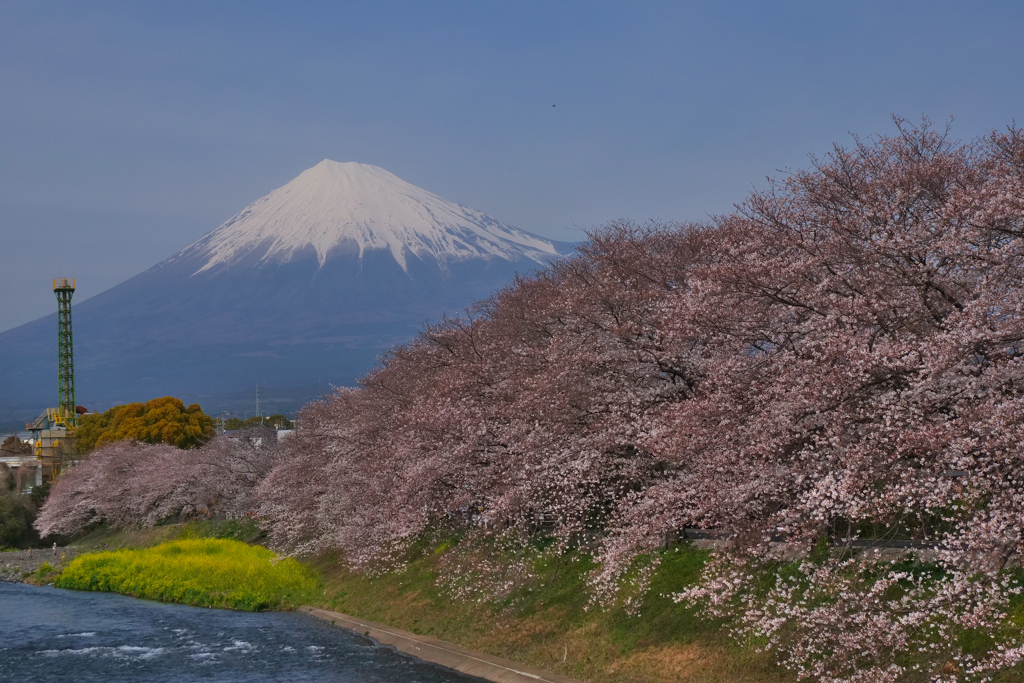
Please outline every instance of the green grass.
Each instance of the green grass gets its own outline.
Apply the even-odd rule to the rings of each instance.
[[[176,539],[212,538],[238,540],[251,545],[265,538],[266,534],[259,527],[255,520],[247,519],[223,520],[193,520],[181,525]]]
[[[409,555],[402,571],[372,576],[345,571],[333,554],[312,559],[310,563],[324,575],[326,592],[315,604],[496,655],[594,683],[649,683],[674,681],[771,682],[794,680],[792,676],[775,665],[770,657],[735,645],[718,623],[710,622],[671,600],[670,596],[697,580],[708,553],[683,544],[664,553],[649,590],[640,599],[638,609],[628,610],[623,601],[604,609],[592,604],[586,578],[594,566],[589,556],[576,552],[560,555],[538,553],[531,561],[532,578],[507,595],[478,602],[453,600],[444,587],[446,575],[453,572],[452,553],[481,553],[493,561],[501,558],[492,548],[465,549],[448,538],[432,544],[422,543]]]
[[[318,586],[316,573],[293,559],[277,561],[275,554],[264,548],[228,539],[194,538],[167,542],[145,549],[126,549],[82,555],[74,559],[54,584],[62,588],[115,592],[142,598],[200,606],[252,611],[287,608],[315,599]]]
[[[148,548],[168,541],[199,538],[224,538],[242,541],[249,544],[258,543],[265,535],[254,520],[248,519],[239,520],[193,520],[186,523],[173,523],[145,528],[113,529],[106,526],[98,526],[72,540],[70,544],[84,551],[93,552],[103,550],[114,550],[122,548]]]

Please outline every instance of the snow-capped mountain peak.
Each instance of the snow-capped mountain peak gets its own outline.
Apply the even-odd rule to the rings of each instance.
[[[360,258],[369,250],[387,250],[407,273],[407,256],[412,253],[422,259],[433,258],[444,268],[450,262],[476,258],[514,260],[528,259],[544,264],[560,254],[552,242],[501,222],[485,214],[444,199],[404,181],[380,167],[352,162],[344,163],[325,160],[250,205],[223,224],[179,253],[179,257],[194,258],[202,264],[197,273],[254,255],[261,261],[286,262],[313,249],[321,266],[335,253],[357,254]]]

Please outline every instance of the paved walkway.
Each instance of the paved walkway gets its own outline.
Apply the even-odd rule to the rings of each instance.
[[[427,636],[422,636],[381,624],[332,611],[303,605],[299,610],[343,628],[368,636],[380,643],[392,646],[403,653],[496,683],[581,683],[573,679],[483,653],[474,651]]]

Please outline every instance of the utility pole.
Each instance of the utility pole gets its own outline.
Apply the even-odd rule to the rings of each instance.
[[[256,414],[260,419],[261,424],[262,422],[262,387],[258,384],[256,387]]]

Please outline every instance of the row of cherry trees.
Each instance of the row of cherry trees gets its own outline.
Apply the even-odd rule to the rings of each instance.
[[[273,430],[254,429],[217,436],[202,446],[189,450],[182,450],[171,445],[124,441],[104,445],[57,480],[35,524],[41,535],[71,536],[99,522],[116,528],[151,526],[168,519],[214,516],[241,516],[253,513],[256,507],[255,488],[270,471],[280,451]]]
[[[675,597],[713,616],[731,618],[737,637],[774,651],[801,676],[826,681],[978,678],[1024,659],[1020,631],[1007,626],[1006,610],[1019,588],[1005,568],[1024,548],[1024,366],[1024,131],[1009,129],[965,146],[927,125],[917,128],[899,121],[899,134],[843,148],[755,194],[731,214],[687,225],[614,223],[595,233],[574,257],[515,283],[461,316],[426,328],[413,343],[392,350],[357,389],[342,389],[302,410],[299,429],[276,459],[221,482],[217,470],[234,447],[222,439],[186,455],[159,447],[117,445],[104,448],[59,482],[40,521],[42,532],[59,533],[96,518],[124,524],[232,503],[239,511],[257,506],[277,547],[297,554],[336,549],[356,568],[387,567],[417,536],[441,520],[475,520],[477,533],[528,537],[541,517],[558,520],[553,531],[562,548],[585,538],[598,540],[600,568],[591,581],[597,601],[610,600],[635,562],[687,527],[725,529],[733,539],[708,566],[701,584]],[[935,542],[937,565],[886,564],[871,556],[820,552],[766,589],[762,582],[777,564],[772,539],[785,538],[788,552],[826,542],[840,545],[870,532]],[[97,492],[112,481],[124,481],[125,497],[116,501]]]
[[[721,528],[736,534],[726,554],[710,566],[703,584],[678,598],[739,620],[738,636],[763,638],[796,672],[825,680],[894,680],[909,676],[975,676],[1021,659],[1014,633],[1003,633],[1005,649],[973,654],[960,647],[966,631],[998,628],[1015,588],[999,571],[1022,550],[1024,461],[1024,374],[1024,133],[1014,128],[964,146],[937,130],[899,123],[899,134],[844,148],[752,196],[732,214],[691,225],[613,224],[596,233],[574,258],[517,282],[463,316],[428,328],[411,344],[393,350],[356,390],[342,390],[302,411],[302,428],[284,460],[260,486],[261,510],[278,545],[302,552],[338,548],[356,566],[385,561],[437,519],[473,515],[489,529],[531,530],[540,513],[560,520],[554,531],[563,544],[599,531],[603,540],[595,592],[610,596],[633,561],[685,527]],[[852,539],[869,529],[936,541],[943,574],[922,573],[841,557],[808,566],[770,596],[754,598],[748,589],[772,561],[772,537],[809,548],[820,538]],[[917,652],[916,674],[900,661],[909,647]]]

